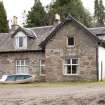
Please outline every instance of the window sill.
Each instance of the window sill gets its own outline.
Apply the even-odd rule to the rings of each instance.
[[[20,48],[15,48],[16,50],[20,50],[27,49],[27,48],[22,47]]]
[[[65,76],[78,76],[80,74],[62,74]]]
[[[67,48],[75,48],[75,46],[67,46]]]
[[[45,76],[45,74],[40,74],[40,76]]]

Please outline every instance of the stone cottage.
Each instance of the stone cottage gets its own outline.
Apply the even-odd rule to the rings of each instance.
[[[38,81],[60,81],[91,80],[100,80],[105,78],[105,48],[104,37],[105,33],[105,29],[104,27],[96,28],[91,28],[89,29],[72,17],[70,16],[63,22],[62,22],[55,26],[51,26],[37,27],[27,28],[19,27],[15,30],[8,33],[0,33],[0,75],[7,74],[31,74],[36,76],[35,80]]]

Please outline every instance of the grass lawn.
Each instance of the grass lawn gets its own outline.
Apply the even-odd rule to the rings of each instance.
[[[28,87],[26,88],[30,87],[28,88],[40,87],[44,87],[42,88],[47,87],[51,87],[49,88],[53,87],[57,88],[55,87],[78,87],[76,86],[80,87],[78,86],[82,87],[80,86],[87,87],[100,86],[105,86],[105,81],[101,82],[91,81],[80,81],[78,82],[36,82],[24,84],[0,84],[0,88],[4,88],[2,87],[6,88],[10,88],[23,87]]]

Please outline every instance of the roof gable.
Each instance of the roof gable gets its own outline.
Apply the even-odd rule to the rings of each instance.
[[[11,37],[14,37],[18,32],[22,32],[26,35],[31,38],[36,38],[38,36],[35,34],[36,33],[31,30],[27,28],[24,28],[20,27],[16,29],[11,35]]]
[[[75,23],[81,28],[89,35],[94,38],[98,41],[100,41],[100,39],[94,34],[90,31],[89,31],[87,27],[86,27],[82,24],[76,20],[76,19],[71,16],[67,17],[69,18],[65,18],[67,19],[63,22],[62,22],[55,27],[45,40],[42,41],[39,46],[41,46],[43,49],[47,44],[56,34],[63,26],[71,22],[74,22]]]
[[[16,33],[14,37],[25,37],[26,35],[24,32],[20,31]]]

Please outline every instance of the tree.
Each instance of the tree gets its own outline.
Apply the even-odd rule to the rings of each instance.
[[[94,23],[93,25],[93,20],[92,16],[91,16],[89,11],[86,9],[84,9],[85,13],[84,11],[83,19],[82,17],[80,21],[85,25],[88,27],[93,27]]]
[[[53,14],[49,17],[55,17],[53,15],[56,13],[60,14],[61,18],[61,20],[63,20],[69,15],[71,15],[76,18],[80,21],[87,26],[91,26],[90,25],[92,19],[89,12],[84,8],[82,3],[81,0],[56,0],[50,7],[48,15],[49,14]],[[55,20],[53,19],[52,18],[53,21],[52,22]],[[88,20],[86,18],[87,16]]]
[[[45,25],[46,24],[45,21],[46,12],[45,12],[44,8],[41,3],[40,0],[35,0],[34,5],[31,9],[32,10],[28,12],[26,23],[27,24],[26,27],[31,27]]]
[[[100,15],[99,20],[99,24],[103,26],[104,25],[105,15],[104,11],[105,9],[103,3],[103,2],[104,1],[100,0],[99,5],[99,17]]]
[[[4,33],[8,32],[8,27],[9,29],[8,24],[7,17],[5,9],[2,1],[0,1],[0,33]]]
[[[99,19],[99,4],[98,0],[95,0],[95,4],[94,13],[94,18],[95,16],[98,21]]]
[[[99,26],[104,26],[105,16],[105,11],[104,13],[105,9],[103,3],[103,2],[104,1],[100,0],[101,1],[95,0],[95,9],[94,16],[96,20],[96,25]]]

